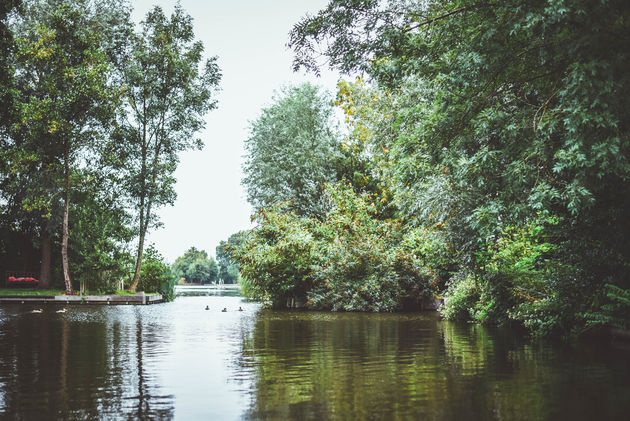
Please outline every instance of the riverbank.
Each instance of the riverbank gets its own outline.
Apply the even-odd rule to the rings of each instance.
[[[0,292],[0,303],[39,304],[88,304],[111,305],[143,305],[154,304],[164,302],[164,297],[160,294],[146,294],[143,292],[139,292],[134,295],[92,295],[88,294],[84,295],[65,295],[59,294],[43,295],[45,291],[32,291],[32,294],[28,294],[29,291],[19,291],[21,294],[7,294],[5,289]]]

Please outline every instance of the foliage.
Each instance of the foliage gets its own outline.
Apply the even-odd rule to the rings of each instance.
[[[202,141],[194,136],[205,126],[204,114],[216,107],[214,93],[222,76],[214,57],[203,62],[203,43],[194,40],[192,18],[177,4],[171,17],[167,18],[160,7],[153,7],[142,23],[142,31],[132,39],[131,48],[123,69],[123,75],[126,91],[126,105],[120,117],[122,147],[125,158],[127,188],[138,216],[138,247],[136,255],[136,269],[130,291],[135,289],[141,267],[145,234],[156,223],[154,212],[157,207],[173,203],[175,198],[173,174],[177,166],[179,152],[192,149],[200,149],[203,145]]]
[[[20,9],[21,0],[5,0],[0,5],[0,103],[4,104],[0,110],[0,142],[4,143],[4,134],[10,127],[14,121],[15,117],[14,111],[15,96],[13,68],[10,64],[15,50],[15,46],[14,37],[8,25],[9,16]]]
[[[242,181],[247,190],[248,200],[257,210],[280,202],[288,202],[288,208],[303,216],[321,216],[325,210],[321,192],[323,184],[335,179],[334,162],[337,150],[337,138],[331,125],[332,111],[331,101],[316,86],[306,83],[300,86],[284,88],[273,100],[273,104],[263,109],[260,116],[251,125],[249,138],[245,141],[246,159],[243,169],[245,176]]]
[[[354,83],[339,81],[335,104],[342,110],[348,130],[347,135],[340,144],[340,158],[337,163],[337,179],[349,181],[357,193],[370,193],[380,197],[375,203],[381,218],[393,217],[395,209],[392,205],[392,192],[390,188],[391,183],[387,178],[387,171],[391,163],[388,152],[391,148],[391,140],[394,136],[392,108],[394,98],[389,92],[381,90],[377,87],[366,84],[362,78],[358,77]]]
[[[240,272],[244,280],[244,291],[251,298],[262,300],[277,308],[285,306],[288,299],[297,298],[304,302],[306,293],[311,288],[312,278],[311,267],[314,263],[314,240],[311,227],[314,221],[297,215],[287,210],[287,206],[280,204],[267,209],[262,209],[254,216],[259,226],[247,234],[240,245],[232,251],[233,259],[238,263]]]
[[[157,222],[150,209],[172,202],[173,173],[179,152],[201,144],[194,136],[203,126],[203,114],[217,105],[212,97],[220,76],[214,57],[201,66],[203,46],[194,40],[191,20],[179,6],[168,20],[158,7],[148,15],[137,36],[130,18],[131,4],[126,0],[8,0],[0,5],[0,96],[3,106],[0,112],[0,270],[40,271],[42,285],[59,285],[63,276],[67,292],[71,292],[77,279],[99,290],[113,290],[129,273],[129,254],[134,216],[143,216],[137,233],[143,243],[145,231]],[[146,130],[146,151],[140,148],[142,129]],[[141,197],[147,198],[143,212],[139,212]],[[54,249],[61,249],[61,253],[50,253]]]
[[[440,250],[447,251],[441,272],[448,285],[445,313],[489,323],[521,322],[535,333],[548,334],[579,329],[586,313],[596,314],[605,301],[600,299],[607,283],[627,290],[630,284],[628,276],[630,224],[624,216],[630,209],[630,143],[627,112],[630,86],[628,46],[630,6],[623,1],[587,2],[577,1],[508,1],[490,5],[470,0],[431,1],[425,2],[335,0],[315,16],[307,16],[294,26],[289,44],[296,52],[294,65],[317,71],[320,52],[329,65],[347,73],[367,73],[371,86],[339,89],[345,112],[381,110],[381,119],[349,121],[352,127],[366,134],[364,151],[370,151],[385,168],[378,178],[385,192],[391,190],[397,215],[407,223],[404,229],[425,229],[439,225]],[[368,103],[362,92],[372,91],[388,101]],[[343,98],[360,99],[359,108]]]
[[[163,258],[155,248],[151,245],[147,249],[144,263],[142,269],[140,281],[138,286],[140,290],[147,292],[155,292],[160,293],[167,301],[171,301],[175,298],[174,287],[176,282],[176,278],[168,264],[165,263]]]
[[[207,252],[202,250],[198,250],[193,246],[182,255],[176,259],[172,267],[174,274],[179,278],[185,278],[186,282],[207,284],[216,282],[218,274],[218,267],[215,261],[212,257],[208,257]]]
[[[606,325],[624,329],[630,328],[630,290],[621,288],[612,284],[606,284],[603,291],[604,293],[601,299],[604,302],[594,311],[586,314],[587,322],[589,326]]]
[[[118,91],[110,83],[111,68],[101,43],[100,35],[95,32],[97,18],[90,13],[88,1],[78,0],[72,3],[30,4],[16,39],[17,49],[16,60],[20,68],[17,84],[20,88],[22,99],[20,106],[20,136],[24,141],[15,150],[13,166],[28,168],[32,164],[40,167],[44,176],[44,185],[53,185],[53,191],[26,198],[23,206],[49,210],[51,196],[58,191],[63,199],[62,240],[62,262],[66,292],[71,294],[73,289],[69,271],[68,253],[70,200],[74,187],[73,173],[93,156],[98,154],[103,132],[108,131],[116,104]]]
[[[432,293],[429,281],[429,274],[422,265],[413,247],[407,247],[402,241],[402,233],[399,221],[382,221],[376,218],[375,197],[369,194],[356,195],[350,186],[342,184],[327,185],[326,192],[331,203],[331,208],[324,221],[318,228],[320,240],[317,251],[318,261],[314,269],[316,282],[309,296],[309,305],[316,308],[351,311],[391,311],[400,309],[407,305],[418,307],[422,298],[430,297]]]
[[[445,305],[441,307],[441,313],[447,320],[458,321],[466,321],[471,319],[474,312],[475,306],[479,299],[480,294],[477,284],[472,276],[465,276],[464,279],[458,279],[458,277],[453,277],[453,281],[449,287],[445,296]]]
[[[113,291],[119,288],[120,280],[127,279],[132,268],[133,258],[129,245],[133,237],[133,232],[130,227],[130,216],[121,199],[122,194],[116,187],[113,181],[101,176],[87,172],[82,175],[84,182],[73,198],[73,202],[77,203],[71,210],[73,222],[70,227],[70,231],[73,241],[70,250],[73,263],[71,267],[75,277],[87,284],[87,288],[92,290]]]
[[[408,307],[420,307],[422,299],[431,297],[433,293],[430,273],[422,263],[411,241],[401,241],[403,235],[399,221],[382,221],[375,217],[376,209],[372,194],[357,195],[350,186],[339,183],[325,186],[326,197],[330,204],[322,221],[301,217],[279,206],[259,211],[257,217],[258,227],[254,229],[234,253],[244,279],[244,290],[254,297],[268,301],[277,307],[283,307],[292,298],[310,308],[349,311],[391,311]]]
[[[221,241],[216,248],[216,256],[219,269],[218,278],[226,284],[235,284],[239,279],[238,264],[233,261],[232,256],[232,249],[239,246],[246,233],[242,231],[231,235],[227,241]]]

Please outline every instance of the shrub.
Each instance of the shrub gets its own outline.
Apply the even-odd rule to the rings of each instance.
[[[152,244],[146,249],[141,270],[140,279],[138,286],[138,290],[149,292],[154,292],[159,293],[163,296],[165,300],[170,301],[174,300],[174,287],[177,280],[169,265],[165,263],[163,258]]]
[[[444,305],[440,308],[440,312],[445,319],[453,321],[464,321],[471,320],[475,311],[475,307],[480,297],[479,289],[474,279],[471,275],[465,276],[460,273],[453,278],[452,283],[449,287],[445,295],[445,300]]]

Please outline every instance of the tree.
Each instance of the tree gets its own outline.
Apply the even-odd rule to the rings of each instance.
[[[306,83],[296,87],[285,88],[275,97],[272,105],[262,110],[260,117],[251,124],[249,138],[245,141],[246,159],[243,169],[245,176],[241,182],[247,189],[248,201],[257,209],[281,202],[286,201],[291,203],[290,208],[302,215],[313,216],[322,216],[325,206],[322,200],[322,187],[325,182],[335,181],[335,161],[338,155],[338,147],[337,138],[331,123],[333,108],[330,100],[316,86]]]
[[[560,3],[508,1],[495,4],[465,0],[419,2],[336,0],[315,16],[303,18],[292,30],[290,44],[296,51],[295,66],[317,70],[318,47],[329,64],[345,72],[366,72],[377,87],[396,96],[391,108],[395,133],[391,140],[389,179],[397,207],[412,228],[439,225],[453,264],[449,293],[465,304],[474,303],[468,316],[480,321],[499,322],[518,320],[534,331],[545,333],[575,328],[606,294],[604,287],[608,282],[628,290],[630,284],[626,269],[630,256],[625,245],[630,237],[629,219],[621,217],[630,210],[630,142],[627,113],[630,82],[627,51],[629,6],[623,1],[606,1],[606,8],[593,2],[569,1]]]
[[[14,111],[15,92],[13,84],[13,76],[14,70],[10,62],[15,50],[14,36],[8,24],[9,15],[13,12],[20,9],[21,0],[8,0],[0,3],[0,102],[4,105],[0,110],[0,140],[6,136],[6,130],[9,129],[14,117],[11,115]]]
[[[172,301],[175,297],[174,287],[176,283],[176,278],[168,264],[165,263],[163,257],[151,244],[147,249],[145,263],[142,268],[141,279],[139,285],[142,290],[146,292],[158,292],[168,301]]]
[[[21,113],[25,143],[20,160],[25,163],[37,163],[42,166],[42,174],[47,174],[63,198],[62,239],[61,253],[65,287],[67,294],[73,294],[68,257],[70,202],[78,168],[88,162],[89,158],[97,153],[97,143],[112,120],[116,97],[116,92],[109,83],[111,71],[101,44],[101,37],[94,30],[94,19],[88,14],[89,4],[86,0],[72,3],[54,3],[49,6],[33,5],[29,12],[36,20],[25,20],[23,29],[17,41],[20,70],[19,85],[24,98]],[[47,203],[52,198],[39,196],[34,199]]]
[[[133,46],[124,67],[127,107],[120,120],[121,132],[127,152],[128,190],[138,216],[138,242],[135,273],[129,291],[135,291],[139,282],[145,238],[148,229],[157,223],[154,212],[157,207],[173,202],[175,198],[173,173],[178,163],[178,153],[184,150],[203,147],[201,140],[194,137],[204,126],[204,115],[217,106],[212,94],[220,81],[220,72],[215,57],[207,60],[200,70],[204,45],[194,39],[192,20],[178,4],[169,20],[157,6],[149,12],[141,25],[143,31],[135,37]]]
[[[325,193],[330,205],[322,219],[307,218],[282,208],[286,204],[260,210],[256,215],[257,226],[245,235],[239,245],[232,250],[234,260],[238,261],[246,294],[281,308],[300,304],[312,309],[340,311],[392,311],[402,309],[415,309],[421,307],[423,299],[428,298],[435,292],[430,265],[425,257],[430,251],[419,239],[430,234],[413,232],[405,238],[400,220],[378,220],[374,194],[356,194],[350,184],[337,183],[325,185]]]
[[[81,177],[84,183],[76,188],[73,197],[74,206],[71,210],[73,222],[70,227],[70,234],[74,240],[70,248],[71,266],[75,278],[81,280],[81,286],[89,289],[112,292],[119,289],[120,279],[128,279],[130,268],[133,264],[131,245],[134,236],[129,209],[125,206],[124,193],[121,185],[116,178],[116,173],[111,174],[101,169],[92,167],[91,169],[84,169]]]
[[[206,251],[196,249],[195,247],[191,247],[181,256],[176,259],[173,265],[173,271],[177,277],[186,279],[188,283],[199,283],[204,284],[216,282],[218,273],[218,267],[214,259],[208,256]]]
[[[227,241],[221,241],[216,248],[216,258],[219,269],[218,278],[227,284],[232,284],[237,282],[239,277],[238,265],[232,258],[232,251],[241,244],[246,235],[245,230],[231,235]]]

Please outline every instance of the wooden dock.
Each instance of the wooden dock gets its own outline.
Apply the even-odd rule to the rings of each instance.
[[[164,301],[162,295],[158,294],[145,295],[144,293],[139,293],[135,295],[76,295],[68,296],[64,295],[52,296],[0,296],[0,303],[38,304],[72,304],[77,305],[86,304],[109,305],[146,305],[160,303]]]

